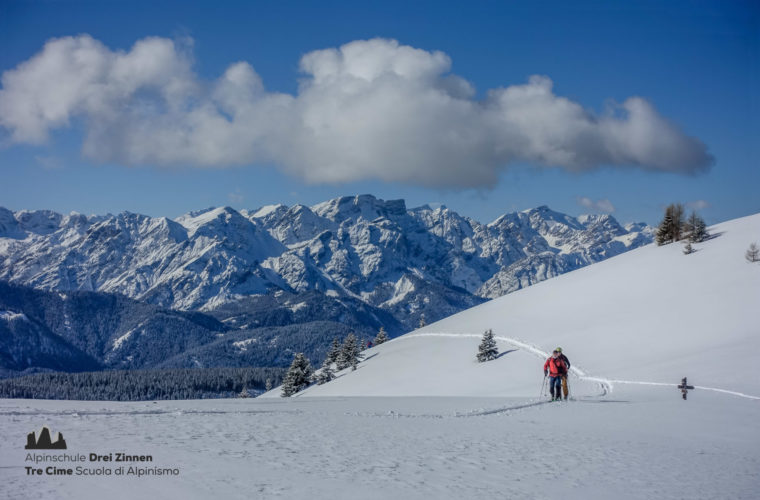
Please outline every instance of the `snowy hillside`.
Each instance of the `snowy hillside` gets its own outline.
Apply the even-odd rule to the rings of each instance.
[[[584,216],[577,219],[543,207],[505,215],[489,224],[482,224],[443,207],[435,209],[425,206],[409,210],[403,200],[381,200],[369,195],[333,199],[310,207],[276,205],[240,212],[228,207],[193,212],[172,220],[130,213],[103,216],[63,215],[48,211],[10,211],[0,207],[0,280],[52,291],[77,290],[117,293],[163,307],[209,311],[253,297],[284,291],[290,293],[317,292],[329,297],[357,300],[391,314],[407,331],[417,325],[423,313],[428,321],[440,319],[493,298],[649,243],[652,239],[651,228],[638,223],[624,228],[611,216]]]
[[[748,263],[743,256],[750,243],[760,241],[760,213],[710,227],[712,239],[695,245],[696,252],[685,256],[682,244],[650,245],[477,306],[365,352],[366,358],[357,371],[346,373],[328,384],[312,387],[301,393],[305,396],[405,396],[409,395],[464,396],[538,396],[544,358],[555,346],[562,346],[573,364],[572,390],[577,396],[601,394],[626,385],[649,384],[675,385],[684,376],[700,387],[740,393],[760,398],[760,378],[753,367],[760,347],[758,300],[760,296],[760,265]],[[482,333],[489,328],[494,330],[502,357],[486,363],[476,363],[475,356]]]

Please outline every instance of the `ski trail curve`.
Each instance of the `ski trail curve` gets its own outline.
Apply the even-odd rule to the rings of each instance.
[[[590,376],[583,370],[574,365],[569,369],[578,379],[591,382],[595,382],[599,384],[602,391],[602,396],[612,392],[615,384],[628,385],[638,385],[661,386],[677,387],[678,383],[670,383],[635,381],[627,380],[612,379],[601,377]],[[514,338],[497,335],[494,335],[494,339],[507,343],[513,346],[526,351],[542,359],[548,358],[550,354],[536,346],[527,342]],[[406,335],[393,340],[396,341],[406,338],[423,337],[444,337],[467,338],[482,338],[482,334],[468,333],[444,333],[427,332]],[[720,388],[701,386],[693,386],[697,389],[721,393],[752,400],[760,400],[760,397]]]

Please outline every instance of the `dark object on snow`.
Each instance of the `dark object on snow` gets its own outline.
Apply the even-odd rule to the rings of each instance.
[[[760,250],[756,243],[751,243],[749,247],[745,254],[745,258],[752,263],[760,261]]]
[[[476,356],[477,362],[483,362],[493,360],[497,358],[499,353],[496,342],[494,338],[493,331],[490,329],[485,331],[481,342],[479,346],[479,350]]]
[[[692,390],[696,388],[695,387],[687,384],[687,379],[685,376],[682,380],[681,385],[678,385],[677,388],[681,389],[682,395],[683,400],[687,400],[687,394],[688,390]]]

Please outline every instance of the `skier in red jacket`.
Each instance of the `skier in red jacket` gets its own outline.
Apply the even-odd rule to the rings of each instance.
[[[554,350],[551,357],[547,359],[544,365],[544,374],[549,376],[549,386],[553,401],[562,399],[562,379],[567,376],[568,366],[559,350]]]

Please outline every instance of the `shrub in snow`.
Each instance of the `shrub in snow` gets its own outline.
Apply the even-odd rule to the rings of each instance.
[[[745,258],[750,262],[756,262],[760,261],[760,249],[756,243],[752,243],[749,247],[745,254]]]
[[[310,383],[313,372],[310,363],[303,353],[297,353],[289,369],[285,376],[282,386],[282,397],[289,397],[298,392],[306,388]]]
[[[498,355],[498,349],[491,329],[487,329],[480,344],[477,356],[477,361],[482,362],[489,361],[495,359]]]
[[[695,251],[692,246],[690,242],[686,244],[683,250],[684,254],[688,255],[689,254],[693,253]]]
[[[381,327],[377,335],[374,340],[374,345],[379,345],[389,340],[389,339],[385,330],[384,327]]]

